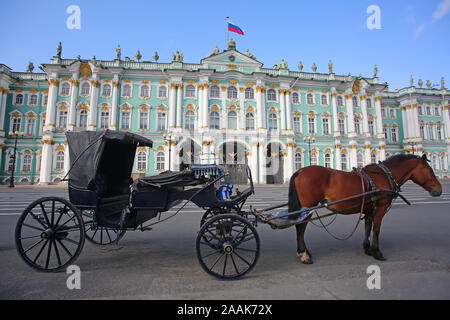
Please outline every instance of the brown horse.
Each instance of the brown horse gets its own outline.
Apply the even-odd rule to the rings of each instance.
[[[363,193],[363,187],[360,176],[356,171],[348,172],[340,171],[318,166],[310,166],[299,169],[291,178],[289,188],[289,197],[288,212],[293,212],[299,210],[303,207],[312,207],[322,203],[331,202]],[[425,189],[434,197],[442,195],[442,187],[428,163],[426,155],[422,156],[400,154],[391,157],[377,165],[372,164],[362,168],[375,184],[376,189],[385,189],[392,190],[393,183],[399,187],[407,181],[411,180]],[[389,193],[380,199],[373,199],[369,196],[339,203],[328,207],[332,211],[342,214],[355,214],[360,212],[362,204],[364,200],[365,236],[363,246],[365,253],[379,260],[385,260],[379,248],[379,236],[382,219],[390,206],[394,196]],[[308,264],[312,263],[311,255],[305,246],[304,233],[308,222],[296,225],[297,239],[297,253],[302,263]],[[370,245],[370,235],[373,227],[372,245]],[[382,170],[383,165],[389,169],[387,173]],[[390,170],[391,178],[387,177]],[[367,185],[364,190],[368,191]]]

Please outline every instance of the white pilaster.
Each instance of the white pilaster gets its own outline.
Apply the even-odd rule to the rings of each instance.
[[[341,146],[340,141],[336,141],[335,148],[335,161],[336,165],[335,169],[340,170],[342,170],[341,155]]]
[[[376,95],[374,99],[375,103],[376,119],[376,133],[378,139],[383,139],[384,137],[383,130],[383,126],[381,112],[381,96],[377,95]]]
[[[93,74],[91,82],[91,86],[92,86],[91,90],[90,103],[89,111],[88,124],[88,128],[86,128],[90,131],[96,131],[97,125],[97,111],[99,84],[97,80],[97,74]]]
[[[6,101],[8,90],[8,89],[0,87],[0,136],[4,136],[5,117],[6,109]]]
[[[181,84],[179,84],[177,90],[177,94],[176,113],[176,127],[177,129],[181,129],[182,125],[182,91],[183,85]]]
[[[350,137],[354,137],[356,136],[354,118],[354,113],[352,99],[352,94],[348,93],[347,93],[345,97],[346,99],[347,121],[348,119],[348,136]]]
[[[280,109],[281,131],[285,131],[286,129],[286,119],[285,100],[285,91],[284,89],[280,89],[279,91]]]
[[[48,131],[50,132],[54,132],[55,130],[55,123],[56,101],[56,97],[57,99],[59,81],[55,78],[51,78],[49,81],[49,90],[47,103],[47,107],[45,123],[44,132]]]
[[[366,137],[370,136],[368,126],[368,118],[367,109],[366,96],[364,91],[360,97],[361,109],[363,120],[363,133]]]
[[[176,102],[176,90],[178,85],[174,83],[170,83],[169,96],[169,129],[171,129],[175,128],[175,122]]]
[[[68,131],[73,131],[76,125],[76,102],[77,100],[79,83],[78,79],[78,75],[79,74],[75,73],[72,75],[71,86],[71,93],[69,109]]]
[[[291,97],[291,92],[290,90],[286,90],[285,94],[286,106],[286,128],[291,134],[292,132],[292,127],[293,129],[292,122],[292,116]]]
[[[51,132],[47,132],[43,135],[42,140],[42,155],[41,159],[40,180],[39,184],[47,184],[51,182],[50,177],[51,179],[51,170],[53,154],[52,146],[53,140],[53,135]]]
[[[295,154],[294,150],[296,144],[291,141],[286,144],[287,150],[287,154],[285,158],[285,162],[284,167],[285,168],[284,173],[284,178],[285,182],[289,182],[290,179],[294,172],[295,164]]]
[[[340,136],[339,126],[338,121],[338,114],[336,100],[336,90],[334,87],[330,90],[332,91],[331,100],[332,111],[333,123],[333,136],[336,137]]]

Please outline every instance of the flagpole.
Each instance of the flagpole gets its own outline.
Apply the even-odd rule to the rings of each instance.
[[[227,44],[229,40],[229,31],[228,27],[229,21],[229,16],[225,17],[227,18]]]

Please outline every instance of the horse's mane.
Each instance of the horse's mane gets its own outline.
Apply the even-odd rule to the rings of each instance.
[[[383,161],[382,163],[387,164],[395,164],[408,160],[413,159],[417,159],[421,158],[420,156],[411,154],[398,154],[390,157]]]

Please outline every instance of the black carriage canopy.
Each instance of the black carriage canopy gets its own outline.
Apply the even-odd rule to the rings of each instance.
[[[71,132],[66,132],[67,141],[68,141],[71,166],[69,177],[69,184],[75,187],[95,191],[99,197],[108,197],[129,193],[129,187],[132,181],[131,176],[136,150],[138,146],[152,147],[153,142],[148,139],[132,133],[106,130],[102,132],[93,131]]]

